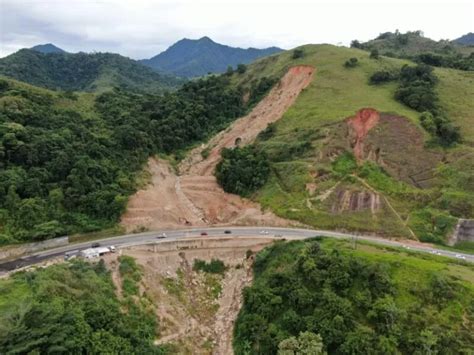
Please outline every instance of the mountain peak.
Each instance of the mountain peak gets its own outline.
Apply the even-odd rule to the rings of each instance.
[[[470,32],[454,40],[454,42],[463,45],[474,45],[474,33]]]
[[[201,37],[201,38],[197,40],[200,42],[206,42],[215,43],[210,37],[206,36],[203,36],[205,37]]]
[[[150,59],[142,60],[141,63],[159,71],[172,73],[179,76],[191,78],[206,75],[209,73],[221,73],[226,71],[229,65],[234,67],[240,64],[248,64],[258,58],[276,53],[282,49],[274,47],[263,49],[250,48],[246,49],[232,47],[215,42],[207,36],[196,39],[190,39],[186,38],[182,39],[171,46],[165,51]]]
[[[48,44],[42,44],[29,48],[32,50],[43,53],[66,53],[64,50],[58,47],[51,43],[46,43]]]

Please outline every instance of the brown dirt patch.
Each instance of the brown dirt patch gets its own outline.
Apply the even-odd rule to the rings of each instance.
[[[333,203],[332,208],[332,213],[340,213],[346,211],[358,211],[369,210],[373,214],[380,210],[382,202],[379,194],[369,191],[353,191],[345,189],[340,189],[337,193],[337,200]]]
[[[359,110],[356,115],[348,119],[347,123],[349,127],[349,131],[351,143],[355,157],[359,160],[361,160],[364,147],[364,141],[368,133],[372,128],[376,126],[379,121],[380,117],[379,113],[375,109],[369,108],[364,108]]]
[[[253,258],[246,259],[246,250],[258,251],[273,242],[273,238],[227,238],[191,238],[175,242],[167,242],[133,247],[122,250],[122,254],[134,257],[143,268],[143,276],[140,289],[155,304],[155,313],[159,320],[160,335],[156,342],[158,344],[172,343],[180,354],[232,354],[232,336],[234,323],[242,304],[242,290],[251,283]],[[229,268],[223,276],[192,271],[192,267],[195,259],[210,261],[213,258],[221,259]],[[105,257],[107,265],[113,265],[118,255],[109,255]]]
[[[216,164],[220,161],[220,150],[225,147],[234,147],[237,141],[242,145],[251,143],[262,130],[270,123],[277,121],[295,101],[298,95],[312,80],[314,68],[309,66],[298,66],[289,69],[280,81],[258,105],[247,115],[237,120],[226,130],[219,133],[206,144],[192,150],[179,166],[180,176],[177,175],[168,162],[157,159],[149,159],[148,168],[152,175],[152,183],[131,197],[126,212],[122,218],[121,223],[127,231],[146,229],[178,228],[184,226],[223,225],[262,225],[285,226],[292,224],[268,211],[262,211],[260,205],[235,195],[225,193],[217,183],[213,175]],[[205,148],[211,151],[205,160],[201,154]]]
[[[423,131],[406,118],[392,114],[380,113],[373,109],[361,109],[356,115],[336,124],[328,126],[327,136],[319,142],[321,152],[318,160],[322,162],[329,162],[333,160],[344,151],[352,151],[359,161],[371,161],[381,166],[393,177],[420,188],[432,187],[435,167],[443,160],[443,153],[438,150],[426,148]]]
[[[314,68],[310,66],[298,66],[290,68],[287,72],[276,86],[272,88],[267,96],[257,104],[255,108],[247,115],[237,120],[226,130],[221,132],[214,137],[205,145],[198,147],[191,151],[187,158],[184,159],[179,168],[180,174],[195,175],[212,175],[216,164],[220,159],[220,152],[222,148],[227,148],[234,147],[238,138],[240,138],[240,145],[245,145],[251,143],[261,131],[265,129],[267,125],[280,119],[286,111],[294,102],[302,90],[309,85],[312,80],[314,72]],[[200,152],[207,148],[211,149],[208,157],[204,160]]]

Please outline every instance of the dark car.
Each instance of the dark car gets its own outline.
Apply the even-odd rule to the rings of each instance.
[[[92,243],[91,247],[94,248],[100,247],[100,243]]]
[[[233,233],[229,230],[225,230],[224,233],[226,234],[230,234]]]
[[[206,236],[209,234],[206,232],[201,232],[200,235],[202,236]]]

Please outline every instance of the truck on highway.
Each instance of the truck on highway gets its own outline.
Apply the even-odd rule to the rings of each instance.
[[[94,259],[112,252],[115,252],[116,250],[115,246],[111,246],[109,247],[103,247],[91,248],[85,249],[80,252],[81,257],[85,258],[86,259]]]

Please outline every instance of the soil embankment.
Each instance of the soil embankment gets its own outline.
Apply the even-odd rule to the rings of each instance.
[[[351,140],[351,145],[353,148],[354,156],[359,160],[363,159],[362,158],[364,147],[364,141],[368,134],[371,129],[376,126],[380,119],[380,115],[375,109],[369,108],[365,108],[360,110],[359,110],[355,116],[348,119],[347,121],[349,128],[349,132]]]
[[[146,229],[151,230],[189,226],[220,225],[262,225],[285,226],[291,223],[271,213],[263,211],[259,204],[232,194],[225,193],[217,183],[213,173],[216,165],[220,159],[221,148],[235,146],[238,141],[240,146],[251,143],[262,130],[270,123],[277,121],[295,101],[301,91],[311,82],[315,68],[308,66],[297,66],[289,69],[280,81],[258,105],[247,115],[237,120],[227,129],[219,133],[206,144],[192,150],[179,166],[179,176],[165,160],[150,159],[148,167],[153,177],[152,183],[144,190],[139,191],[130,198],[127,210],[120,223],[129,231]],[[205,159],[202,153],[205,149],[209,152]]]

